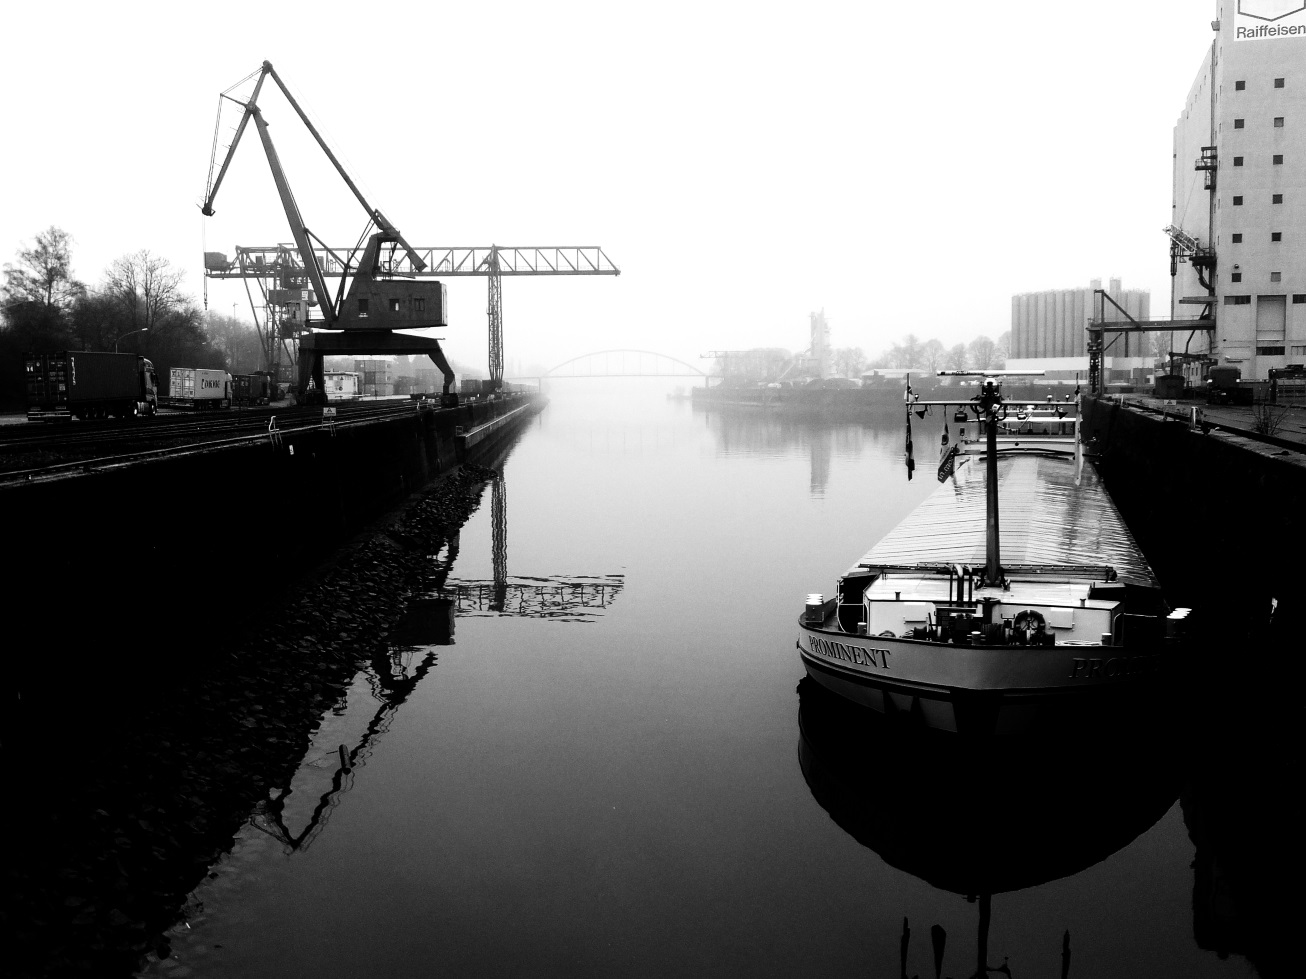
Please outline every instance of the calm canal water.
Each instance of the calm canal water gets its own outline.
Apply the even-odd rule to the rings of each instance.
[[[455,614],[451,644],[395,648],[395,675],[414,679],[398,697],[368,669],[321,725],[279,807],[252,813],[234,848],[193,896],[188,921],[172,931],[173,957],[150,964],[147,976],[892,976],[905,975],[933,975],[940,937],[943,976],[971,976],[980,958],[1017,976],[1246,976],[1253,970],[1235,937],[1237,892],[1197,850],[1215,830],[1171,745],[1051,746],[981,757],[945,746],[909,743],[801,684],[794,625],[807,592],[829,590],[836,576],[935,487],[927,450],[912,483],[903,474],[901,422],[805,422],[696,412],[659,382],[559,381],[550,406],[522,435],[454,547],[441,553]],[[352,772],[338,772],[339,745],[361,749]],[[918,447],[938,440],[917,429]]]

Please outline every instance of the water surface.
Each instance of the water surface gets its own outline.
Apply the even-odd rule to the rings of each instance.
[[[523,434],[454,546],[431,558],[448,566],[448,579],[384,664],[368,666],[315,734],[296,777],[252,816],[172,934],[174,956],[149,966],[148,975],[270,976],[793,976],[900,975],[907,919],[906,974],[934,975],[931,926],[943,929],[943,975],[971,975],[985,940],[987,964],[1021,976],[1247,976],[1234,901],[1211,911],[1180,793],[1193,783],[1169,743],[980,758],[903,741],[803,685],[794,625],[806,593],[829,590],[840,573],[932,490],[935,428],[917,425],[917,478],[906,481],[899,419],[841,422],[698,413],[651,382],[580,380],[555,386],[552,405]],[[1189,822],[1202,793],[1188,791]]]

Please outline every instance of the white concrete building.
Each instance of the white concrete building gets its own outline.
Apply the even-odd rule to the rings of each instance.
[[[1173,319],[1196,317],[1207,299],[1216,325],[1211,334],[1203,331],[1192,339],[1191,352],[1207,352],[1221,363],[1239,366],[1245,379],[1264,379],[1271,368],[1306,363],[1306,0],[1221,0],[1212,42],[1174,129],[1172,226],[1197,243],[1198,254],[1181,248],[1171,303]]]

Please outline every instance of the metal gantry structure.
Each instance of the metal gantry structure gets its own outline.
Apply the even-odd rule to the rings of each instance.
[[[383,249],[379,258],[381,274],[403,278],[436,277],[484,277],[489,281],[487,306],[490,378],[497,385],[504,377],[502,282],[504,276],[621,275],[620,270],[599,246],[491,246],[444,246]],[[257,281],[265,312],[264,323],[259,327],[257,309],[253,313],[267,352],[275,351],[275,343],[291,342],[305,329],[308,309],[306,267],[299,248],[290,244],[252,247],[237,246],[232,260],[214,253],[206,261],[206,275],[213,279],[240,279]],[[316,247],[311,250],[313,262],[324,274],[348,279],[356,270],[362,244],[350,248]]]

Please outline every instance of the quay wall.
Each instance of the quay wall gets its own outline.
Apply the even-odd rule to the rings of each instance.
[[[459,429],[470,430],[525,404],[522,422],[544,406],[542,400],[526,396],[412,413],[362,424],[286,432],[278,439],[178,454],[61,479],[0,487],[11,566],[19,579],[4,597],[10,610],[6,662],[18,683],[63,665],[86,673],[179,668],[259,614],[309,568],[438,476],[459,465]],[[491,457],[521,426],[515,422],[466,451],[470,463]]]
[[[1175,418],[1167,419],[1105,399],[1084,398],[1084,431],[1103,479],[1129,527],[1166,588],[1171,604],[1193,607],[1203,633],[1214,641],[1239,644],[1268,628],[1272,598],[1278,605],[1274,625],[1295,622],[1306,582],[1300,546],[1306,529],[1306,453],[1265,445],[1224,432],[1204,433]]]

